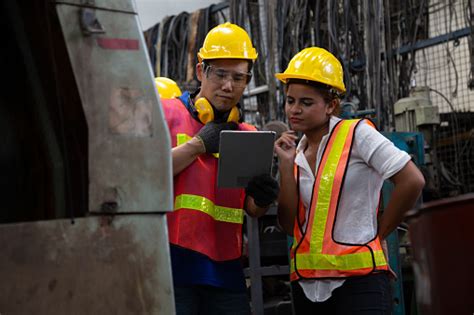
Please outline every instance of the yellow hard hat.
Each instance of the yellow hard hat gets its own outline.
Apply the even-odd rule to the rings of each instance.
[[[258,54],[253,46],[249,36],[246,31],[237,25],[226,22],[215,27],[207,34],[202,47],[200,49],[197,55],[199,62],[208,59],[245,59],[254,61],[257,57]]]
[[[289,79],[299,79],[319,82],[330,86],[334,88],[340,93],[344,93],[346,90],[343,80],[343,69],[341,64],[335,56],[323,48],[317,47],[310,47],[302,50],[292,58],[286,70],[282,73],[275,74],[276,78],[280,80],[284,83],[287,83]]]
[[[161,98],[167,99],[177,97],[179,97],[182,93],[176,82],[168,78],[164,77],[156,77],[155,80],[156,86],[158,90],[158,92]]]

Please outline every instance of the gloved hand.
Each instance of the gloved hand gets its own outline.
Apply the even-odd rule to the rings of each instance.
[[[206,153],[217,153],[219,150],[220,136],[220,132],[224,130],[236,130],[238,126],[235,122],[229,122],[217,123],[212,121],[203,126],[196,136],[198,138],[202,141],[205,147]]]
[[[268,206],[275,201],[278,196],[279,190],[279,183],[268,174],[262,174],[252,178],[248,184],[245,190],[247,195],[253,197],[255,204],[260,207],[264,208]]]

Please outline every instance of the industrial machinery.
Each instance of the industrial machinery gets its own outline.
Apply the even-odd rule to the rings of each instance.
[[[1,53],[5,86],[1,98],[0,125],[2,136],[1,172],[2,206],[0,217],[0,238],[2,245],[0,260],[0,314],[171,314],[175,312],[165,212],[172,210],[172,183],[170,141],[153,78],[147,53],[132,0],[98,1],[67,0],[63,1],[3,1],[1,7],[5,46]]]
[[[430,91],[429,87],[421,86],[419,87],[413,86],[408,97],[399,99],[394,105],[394,112],[395,130],[398,132],[422,132],[424,140],[424,166],[422,169],[426,179],[425,193],[432,195],[437,193],[440,189],[439,166],[436,149],[436,132],[440,124],[440,116],[438,111],[438,107],[433,105],[430,99]]]
[[[406,226],[402,224],[387,237],[389,263],[392,269],[396,274],[398,278],[391,282],[392,290],[392,313],[395,315],[416,314],[416,300],[414,296],[414,282],[413,271],[410,262],[409,246],[406,235]],[[411,157],[413,162],[422,170],[425,165],[425,159],[424,142],[423,134],[419,132],[381,132],[384,136],[394,143],[395,146],[408,153]],[[386,180],[382,189],[382,211],[388,204],[393,188],[393,184]],[[421,198],[418,203],[421,204]]]

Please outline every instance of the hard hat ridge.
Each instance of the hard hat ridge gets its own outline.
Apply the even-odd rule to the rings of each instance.
[[[336,57],[328,51],[319,47],[310,47],[302,50],[291,59],[286,70],[282,73],[275,74],[276,78],[285,83],[292,79],[298,79],[318,82],[334,88],[340,93],[344,93],[346,90],[343,79],[344,79],[344,75],[342,65]]]
[[[258,55],[254,47],[253,46],[249,36],[245,30],[239,26],[228,22],[226,22],[217,26],[210,30],[206,37],[202,46],[197,54],[199,62],[210,59],[242,59],[255,61]]]

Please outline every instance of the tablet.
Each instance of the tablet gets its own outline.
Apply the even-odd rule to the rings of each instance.
[[[220,140],[217,186],[220,188],[245,188],[252,177],[265,173],[271,174],[275,136],[275,131],[226,131],[221,131]]]

